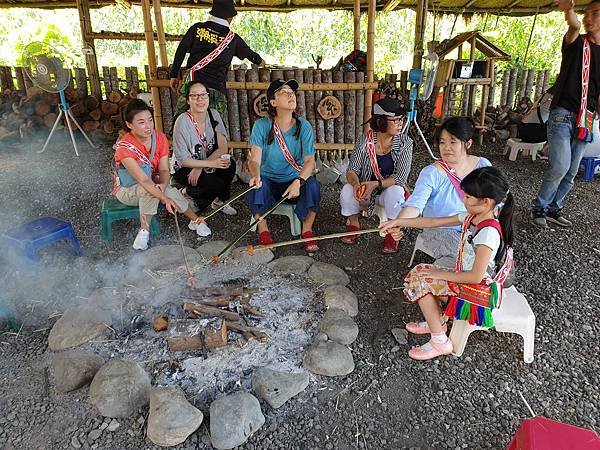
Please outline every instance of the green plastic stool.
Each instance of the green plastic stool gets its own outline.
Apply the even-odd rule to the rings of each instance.
[[[281,203],[273,212],[273,214],[287,216],[290,222],[290,231],[292,236],[299,236],[301,233],[302,223],[299,219],[295,213],[295,205],[287,203]],[[256,233],[257,226],[256,225],[250,230]],[[250,224],[255,220],[254,217],[250,217]]]
[[[112,222],[127,219],[139,219],[139,207],[135,206],[129,206],[122,203],[114,196],[103,201],[101,211],[101,237],[103,241],[111,242],[112,238]],[[150,229],[150,234],[154,236],[159,235],[160,230],[156,216],[154,215],[151,220]]]

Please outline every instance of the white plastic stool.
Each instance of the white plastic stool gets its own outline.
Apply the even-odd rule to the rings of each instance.
[[[388,220],[384,207],[376,204],[374,207],[373,213],[379,218],[380,224]],[[368,205],[363,205],[365,206],[361,206],[362,215],[363,217],[367,217],[368,207]]]
[[[542,150],[546,142],[536,143],[528,143],[522,142],[522,140],[518,138],[509,138],[507,142],[505,147],[504,154],[505,156],[510,150],[509,158],[507,158],[511,161],[516,161],[519,151],[523,151],[522,152],[524,156],[530,155],[533,161],[535,161],[537,156],[537,152]]]
[[[295,208],[293,204],[286,203],[282,203],[274,210],[272,214],[287,216],[290,222],[290,231],[292,236],[298,236],[301,234],[302,224],[299,219],[295,213]],[[253,216],[250,220],[250,224],[255,220]],[[257,226],[252,227],[252,231],[256,231]]]
[[[492,311],[492,315],[495,325],[496,331],[503,332],[520,334],[523,338],[524,342],[523,347],[523,358],[526,364],[533,362],[534,352],[535,316],[523,294],[519,293],[515,287],[505,288],[500,307]],[[473,331],[488,329],[474,325],[470,325],[468,321],[455,319],[452,326],[450,334],[450,338],[453,344],[453,354],[460,357],[463,353],[469,336]]]
[[[417,250],[419,250],[423,252],[429,256],[433,256],[427,247],[426,248],[425,242],[422,236],[422,233],[418,233],[415,243],[415,244],[410,260],[407,267],[411,267]]]

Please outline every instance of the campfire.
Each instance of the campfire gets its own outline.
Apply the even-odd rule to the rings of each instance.
[[[252,294],[257,293],[259,288],[245,288],[242,282],[237,281],[231,284],[220,287],[199,287],[187,286],[181,297],[182,308],[188,318],[183,319],[170,319],[163,313],[154,318],[154,331],[167,331],[166,341],[169,351],[201,351],[204,358],[207,358],[208,350],[226,346],[229,342],[235,342],[243,346],[243,341],[257,340],[261,342],[266,342],[268,334],[256,327],[256,322],[265,316],[258,308],[252,306],[251,301]]]

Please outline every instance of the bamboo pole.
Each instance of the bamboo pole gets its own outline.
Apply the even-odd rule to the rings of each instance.
[[[337,150],[354,150],[354,144],[346,143],[315,143],[315,149],[318,150],[330,151]],[[232,141],[234,140],[228,142],[228,147],[234,149],[250,149],[250,144],[246,141]]]
[[[427,0],[418,0],[416,8],[415,31],[413,60],[413,68],[421,68],[422,62],[424,42],[424,37],[428,4]]]
[[[154,13],[156,24],[157,35],[158,41],[161,66],[167,67],[169,63],[168,60],[168,56],[166,46],[166,40],[163,23],[162,17],[161,6],[160,0],[153,0],[153,5]]]
[[[88,37],[92,30],[91,19],[89,9],[89,0],[76,0],[79,17],[83,46],[88,50],[85,54],[85,58],[91,94],[100,100],[102,96],[98,66],[96,55],[94,40]]]
[[[476,88],[475,84],[467,89],[468,95],[467,115],[470,117],[473,115],[474,104],[475,98]],[[469,61],[471,64],[474,62],[476,46],[476,37],[474,36],[470,42],[470,48]]]
[[[354,50],[360,50],[360,18],[361,14],[360,7],[360,0],[354,0],[353,11],[353,18],[354,46]]]
[[[357,83],[359,82],[351,83],[340,82],[334,83],[328,83],[324,81],[320,83],[300,83],[299,90],[304,91],[334,90],[338,91],[355,90],[375,89],[379,86],[377,81]],[[264,90],[268,89],[269,83],[267,82],[228,81],[226,85],[227,89]],[[169,87],[168,81],[162,80],[152,80],[149,84],[150,87]],[[280,70],[272,70],[270,74],[276,73],[280,73],[283,79],[283,72]],[[294,71],[285,71],[288,72],[290,77],[294,77]],[[271,77],[272,81],[279,78],[272,76]]]
[[[368,0],[368,16],[367,39],[367,67],[366,76],[368,84],[374,82],[374,50],[375,28],[376,0]],[[365,94],[366,98],[365,99],[364,122],[368,121],[371,116],[373,90],[372,88],[368,88]]]
[[[149,75],[150,76],[148,80],[149,86],[152,81],[157,79],[157,64],[154,40],[154,36],[152,28],[152,21],[149,0],[141,0],[143,15],[144,27],[148,57]],[[153,103],[155,127],[158,131],[163,131],[160,97],[158,87],[151,86],[152,99]]]

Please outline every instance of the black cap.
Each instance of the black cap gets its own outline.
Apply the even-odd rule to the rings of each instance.
[[[294,92],[298,90],[299,86],[298,82],[294,79],[287,80],[279,79],[272,81],[267,90],[267,99],[271,99],[279,89],[286,85],[290,87]]]
[[[213,5],[211,11],[210,9],[210,14],[215,17],[226,19],[235,17],[237,14],[233,0],[213,0]]]
[[[399,101],[391,98],[386,97],[376,102],[373,106],[373,116],[381,116],[381,115],[394,117],[395,116],[402,116],[408,113],[409,109],[402,106]]]

